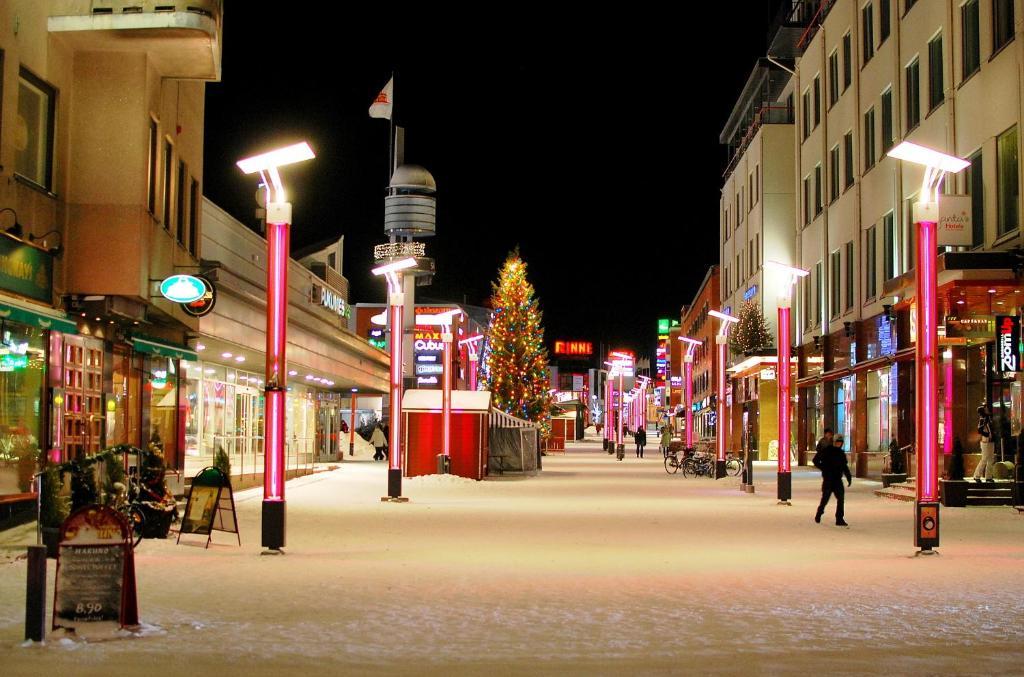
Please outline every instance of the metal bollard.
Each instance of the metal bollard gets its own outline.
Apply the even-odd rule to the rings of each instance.
[[[25,639],[40,642],[45,639],[47,559],[46,548],[43,544],[28,546],[25,630]]]

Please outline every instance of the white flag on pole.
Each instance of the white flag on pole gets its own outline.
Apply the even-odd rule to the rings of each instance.
[[[371,118],[392,119],[393,95],[393,76],[378,95],[369,108],[369,114]]]

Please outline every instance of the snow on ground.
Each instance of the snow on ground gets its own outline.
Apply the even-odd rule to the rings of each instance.
[[[259,489],[237,494],[243,546],[236,546],[233,535],[217,533],[211,548],[146,540],[137,551],[140,609],[147,636],[100,643],[58,642],[22,647],[25,562],[0,563],[0,671],[5,675],[125,675],[163,673],[238,675],[325,674],[367,675],[646,674],[866,674],[1023,674],[1024,590],[1019,582],[1024,555],[1024,519],[1007,508],[943,509],[941,556],[913,558],[912,505],[873,497],[877,483],[855,480],[847,501],[848,530],[812,520],[819,485],[814,472],[795,472],[793,507],[775,506],[773,472],[768,464],[757,468],[758,494],[740,493],[737,480],[686,479],[665,474],[659,454],[617,461],[590,443],[572,445],[566,455],[546,456],[541,475],[479,482],[430,477],[404,481],[408,504],[380,503],[386,488],[386,463],[344,462],[339,470],[288,482],[288,542],[284,556],[259,556]],[[0,533],[0,549],[30,537],[30,528]]]

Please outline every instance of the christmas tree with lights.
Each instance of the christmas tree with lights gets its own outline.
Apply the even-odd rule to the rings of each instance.
[[[493,309],[483,348],[482,371],[485,388],[491,392],[493,405],[498,409],[519,418],[538,423],[545,437],[550,429],[551,396],[549,390],[548,360],[538,300],[534,297],[534,289],[525,276],[527,267],[517,250],[509,254],[499,273],[498,281],[492,285],[493,291],[491,302]]]

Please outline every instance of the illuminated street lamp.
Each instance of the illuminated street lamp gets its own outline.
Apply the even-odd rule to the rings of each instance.
[[[693,449],[693,431],[692,408],[693,386],[693,351],[704,342],[692,338],[680,336],[678,340],[682,341],[686,343],[687,352],[684,356],[684,382],[685,448],[688,450]]]
[[[794,286],[799,279],[808,275],[809,271],[772,261],[766,261],[763,268],[777,272],[780,281],[777,317],[778,347],[777,375],[778,391],[778,422],[779,438],[777,484],[777,498],[780,504],[790,505],[792,493],[790,447],[791,372],[791,346],[790,323],[792,292]]]
[[[725,414],[726,369],[727,349],[727,338],[730,324],[738,322],[738,318],[715,310],[709,310],[708,315],[721,321],[719,332],[716,336],[717,356],[718,363],[716,417],[717,421],[715,479],[726,477],[726,462],[727,440]]]
[[[913,206],[913,220],[918,226],[916,276],[917,299],[915,313],[917,335],[915,347],[916,386],[916,406],[915,435],[917,451],[917,496],[915,515],[915,544],[922,554],[931,554],[939,544],[938,459],[937,429],[938,425],[938,376],[937,361],[939,357],[937,346],[937,226],[939,219],[938,188],[946,172],[958,173],[970,165],[967,161],[904,141],[887,153],[894,158],[925,166],[925,170],[919,200]]]
[[[391,367],[390,376],[390,409],[388,495],[380,499],[384,501],[403,502],[409,500],[401,496],[402,473],[401,458],[401,403],[403,387],[403,310],[404,299],[403,286],[404,275],[397,275],[398,271],[416,266],[416,260],[410,257],[374,268],[371,272],[378,276],[383,275],[387,281],[391,331],[390,350]]]
[[[286,199],[285,190],[278,171],[280,167],[314,158],[314,154],[306,141],[239,161],[237,165],[246,174],[259,173],[262,184],[268,191],[266,214],[268,255],[267,260],[267,302],[265,388],[265,450],[264,495],[262,506],[262,546],[278,552],[285,546],[285,415],[287,386],[286,345],[288,294],[289,231],[292,218],[292,206]]]
[[[460,309],[454,309],[444,313],[432,315],[416,315],[416,324],[428,326],[442,326],[442,340],[444,347],[444,358],[442,380],[442,409],[443,429],[442,444],[443,466],[438,468],[439,474],[445,474],[449,472],[450,466],[450,450],[452,371],[452,357],[454,337],[452,329],[453,318],[462,314]]]
[[[469,390],[473,391],[477,391],[477,363],[479,358],[476,347],[477,343],[483,341],[484,337],[481,333],[459,341],[459,346],[466,346],[468,351],[469,363]]]

